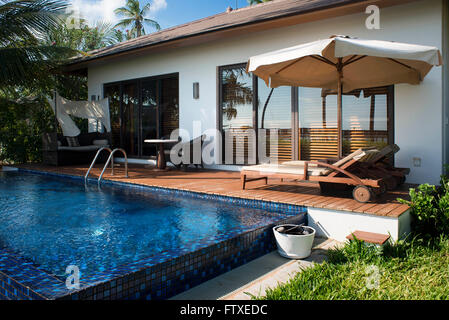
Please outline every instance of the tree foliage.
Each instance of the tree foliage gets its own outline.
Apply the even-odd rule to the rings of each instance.
[[[425,184],[420,185],[416,188],[411,188],[409,193],[410,195],[410,202],[399,198],[399,201],[410,206],[412,219],[412,225],[414,232],[427,237],[435,237],[441,234],[449,234],[449,176],[446,174],[442,175],[439,187],[433,185]]]
[[[124,17],[119,26],[131,25],[131,30],[122,31],[102,21],[91,27],[85,20],[76,21],[65,12],[69,4],[64,0],[0,0],[0,162],[22,162],[39,161],[41,157],[41,134],[58,130],[53,113],[47,101],[47,97],[51,97],[55,91],[66,98],[73,100],[87,100],[87,77],[63,73],[60,66],[75,55],[82,54],[145,34],[144,23],[160,30],[159,23],[144,17],[149,13],[150,3],[141,8],[138,0],[128,0],[126,7],[118,8],[116,12]],[[74,119],[81,128],[86,128],[86,123]]]
[[[46,41],[48,44],[70,48],[77,51],[86,52],[94,50],[117,43],[124,40],[118,35],[119,31],[113,28],[111,24],[99,21],[95,26],[90,27],[85,20],[80,20],[76,28],[72,27],[72,25],[67,25],[67,23],[60,23],[48,33]]]
[[[70,48],[44,44],[42,40],[49,31],[57,26],[59,22],[58,15],[62,14],[67,5],[64,1],[54,0],[24,0],[8,1],[0,0],[0,62],[0,90],[4,90],[20,86],[26,86],[28,87],[39,86],[39,82],[44,81],[50,77],[51,70],[58,66],[62,58],[75,53]]]
[[[251,5],[259,4],[262,3],[271,1],[273,0],[248,0],[248,4]]]
[[[143,8],[140,8],[140,4],[138,0],[127,0],[126,6],[118,8],[113,12],[124,18],[120,22],[115,25],[115,27],[121,27],[125,28],[131,25],[131,29],[126,33],[133,36],[138,37],[145,34],[144,23],[149,25],[158,31],[160,30],[160,25],[155,21],[151,19],[145,17],[149,12],[151,7],[151,3],[147,3]]]
[[[0,97],[0,163],[19,163],[41,161],[41,135],[46,132],[51,132],[55,130],[54,116],[50,108],[41,107],[46,103],[43,97],[35,98],[25,98],[18,100],[13,100]]]

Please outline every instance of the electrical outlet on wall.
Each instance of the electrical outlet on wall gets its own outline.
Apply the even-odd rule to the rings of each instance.
[[[412,158],[413,164],[413,166],[416,167],[421,167],[422,162],[422,158],[420,157],[414,157]]]

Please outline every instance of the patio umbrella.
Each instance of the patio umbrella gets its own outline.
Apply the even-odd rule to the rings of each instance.
[[[357,39],[344,36],[334,36],[328,39],[316,41],[255,56],[250,58],[247,65],[247,71],[252,73],[264,80],[268,87],[275,88],[281,86],[292,86],[313,87],[336,90],[338,95],[338,141],[339,157],[341,157],[341,130],[342,94],[357,89],[384,86],[401,83],[419,84],[431,69],[434,66],[442,65],[442,58],[438,48],[433,47],[386,41]]]

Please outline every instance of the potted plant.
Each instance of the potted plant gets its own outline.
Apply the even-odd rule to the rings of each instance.
[[[275,226],[273,229],[278,249],[279,254],[284,257],[294,259],[303,259],[309,256],[311,252],[316,231],[312,227],[300,225],[288,224]]]

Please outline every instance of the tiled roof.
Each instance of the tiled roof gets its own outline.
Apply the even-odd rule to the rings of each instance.
[[[190,37],[218,31],[276,19],[311,12],[358,2],[364,2],[367,0],[272,0],[274,1],[264,3],[214,15],[198,20],[163,30],[100,49],[89,52],[89,55],[78,56],[73,59],[69,65],[85,62],[100,58],[159,44]]]

